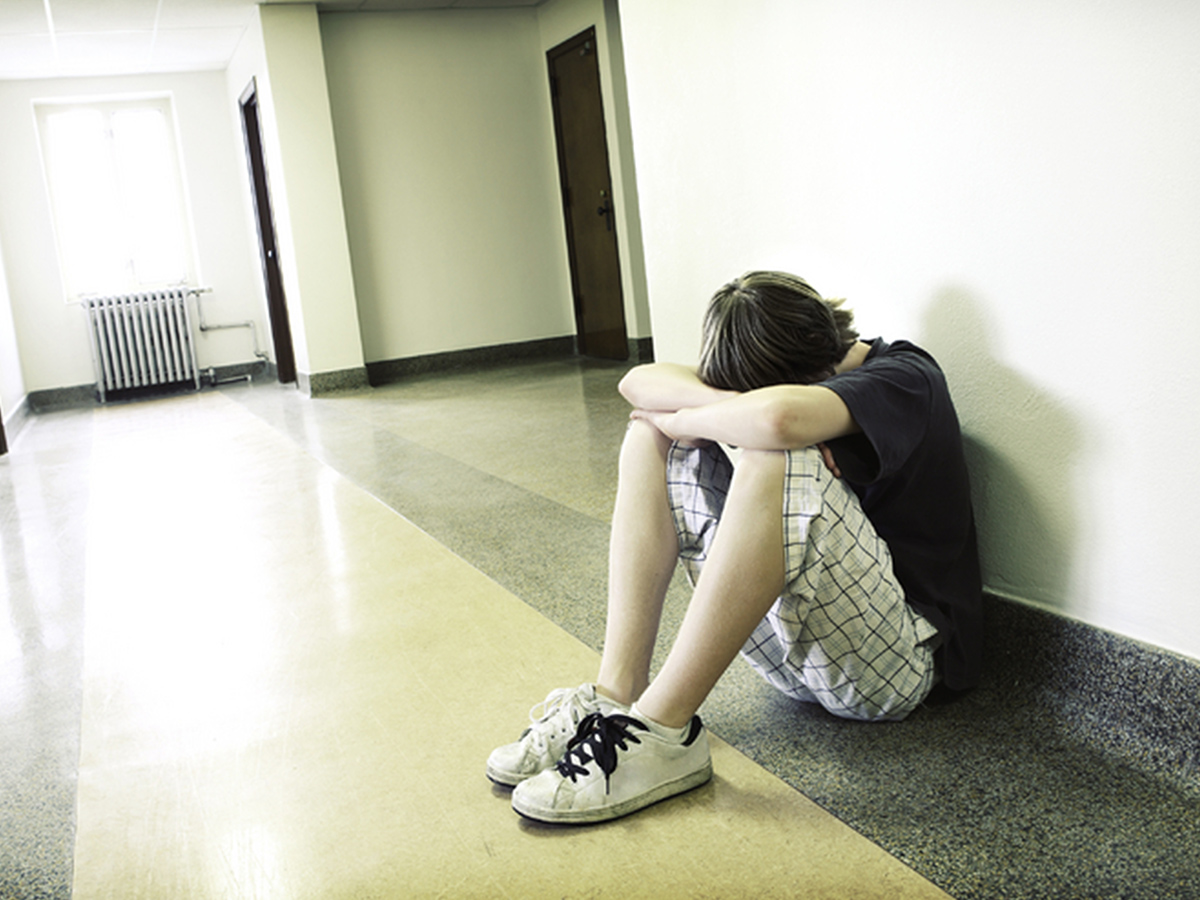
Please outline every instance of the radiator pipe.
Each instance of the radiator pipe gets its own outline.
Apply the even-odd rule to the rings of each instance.
[[[210,366],[206,371],[210,384],[214,386],[244,381],[252,383],[253,377],[252,373],[247,373],[236,375],[221,379],[217,378],[215,367]]]
[[[269,355],[259,348],[256,325],[253,320],[229,323],[211,324],[206,323],[203,312],[203,307],[200,302],[200,295],[211,292],[212,288],[189,288],[188,292],[196,296],[197,301],[196,305],[199,321],[198,329],[203,333],[210,331],[238,328],[250,328],[255,357],[269,363]]]

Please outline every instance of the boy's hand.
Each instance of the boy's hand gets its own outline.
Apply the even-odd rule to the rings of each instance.
[[[822,442],[816,445],[820,452],[827,469],[837,478],[841,478],[842,474],[830,449],[826,444]]]

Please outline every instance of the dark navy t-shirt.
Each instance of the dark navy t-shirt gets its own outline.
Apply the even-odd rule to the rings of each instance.
[[[975,686],[980,678],[982,650],[981,582],[976,535],[960,427],[943,374],[931,355],[908,341],[887,342],[876,338],[862,366],[820,382],[842,397],[862,432],[828,442],[845,479],[860,498],[865,513],[891,550],[895,574],[905,590],[907,601],[937,627],[942,639],[937,655],[943,681],[949,689],[962,690]]]

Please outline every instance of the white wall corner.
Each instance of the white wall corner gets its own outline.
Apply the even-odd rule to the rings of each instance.
[[[316,7],[308,4],[259,6],[258,12],[263,38],[266,91],[261,107],[284,281],[299,370],[311,373],[339,371],[363,367],[363,350],[330,109],[323,51]]]

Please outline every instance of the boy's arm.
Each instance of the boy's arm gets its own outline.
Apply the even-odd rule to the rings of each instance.
[[[821,385],[789,385],[772,386],[740,394],[729,394],[725,398],[699,406],[685,406],[674,410],[660,411],[644,408],[635,409],[633,416],[650,422],[672,439],[693,443],[705,440],[713,440],[748,449],[771,450],[797,449],[861,431],[839,394]]]
[[[682,365],[671,363],[652,363],[638,366],[630,370],[621,380],[618,389],[624,398],[637,409],[673,412],[686,407],[699,407],[721,400],[737,396],[736,392],[720,390],[703,383],[696,374],[695,370]]]

